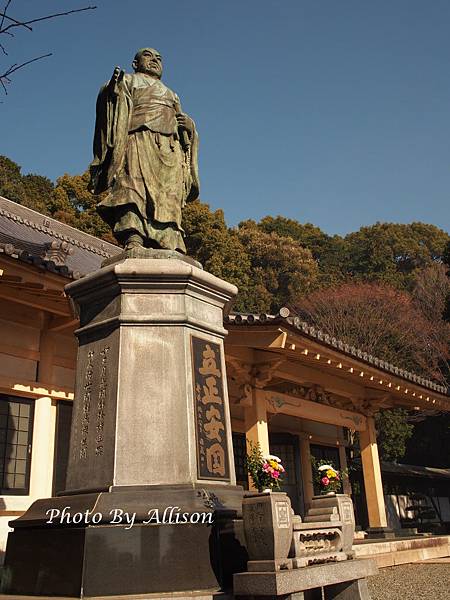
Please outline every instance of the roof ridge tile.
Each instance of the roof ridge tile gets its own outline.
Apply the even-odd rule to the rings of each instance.
[[[6,208],[0,207],[0,214],[14,221],[25,225],[59,239],[63,239],[69,243],[103,257],[108,258],[112,255],[102,248],[105,244],[111,245],[111,249],[116,247],[114,245],[99,239],[92,235],[77,229],[52,217],[44,215],[43,225],[38,224],[37,222],[7,210]],[[100,248],[90,244],[78,240],[74,237],[56,231],[50,227],[52,221],[63,227],[68,227],[83,236],[88,236],[99,242]],[[41,214],[25,206],[0,196],[0,200],[3,200],[15,206],[20,207],[21,210],[31,211],[38,216],[42,216]]]
[[[291,316],[289,310],[283,307],[277,315],[270,315],[266,313],[259,315],[252,313],[244,313],[238,312],[232,313],[226,317],[225,322],[232,324],[248,324],[255,325],[269,321],[282,321],[310,336],[315,338],[329,346],[333,347],[352,355],[385,371],[391,372],[405,379],[418,383],[423,386],[446,395],[450,395],[450,388],[430,380],[401,368],[361,350],[329,335],[302,320],[297,316]],[[252,316],[251,320],[248,319],[248,315]]]

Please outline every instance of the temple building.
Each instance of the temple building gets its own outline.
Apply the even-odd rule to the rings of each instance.
[[[347,469],[349,433],[359,432],[361,453],[360,468],[354,487],[345,478],[344,491],[353,495],[358,524],[370,535],[390,537],[408,521],[408,496],[383,489],[383,481],[391,476],[421,478],[424,496],[428,486],[436,490],[430,496],[438,524],[450,523],[450,472],[446,470],[417,468],[415,473],[405,466],[379,465],[374,416],[381,409],[399,407],[431,414],[450,410],[450,395],[446,388],[337,340],[310,326],[281,306],[278,315],[230,314],[225,320],[228,336],[225,341],[225,350],[237,483],[249,487],[245,468],[246,440],[258,442],[263,452],[279,455],[287,471],[284,488],[289,493],[295,513],[303,515],[314,493],[311,457],[329,460],[336,468]],[[0,198],[0,434],[1,438],[0,551],[5,547],[9,520],[22,514],[35,499],[54,495],[64,490],[69,443],[77,347],[74,331],[79,323],[63,291],[67,283],[99,268],[103,260],[120,251],[117,247],[4,198]],[[441,535],[439,543],[427,546],[424,540],[417,539],[381,552],[379,564],[394,564],[394,553],[405,553],[403,562],[423,557],[448,556],[450,536]],[[356,553],[362,556],[371,545],[359,544]]]

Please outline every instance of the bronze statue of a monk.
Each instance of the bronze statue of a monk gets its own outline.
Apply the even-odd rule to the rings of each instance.
[[[111,227],[118,242],[127,249],[139,246],[168,249],[186,252],[181,224],[181,213],[185,203],[197,199],[199,191],[197,156],[198,138],[194,123],[191,118],[182,113],[178,96],[161,82],[162,68],[162,59],[160,54],[152,48],[144,48],[137,52],[133,62],[134,74],[126,74],[117,67],[110,81],[101,88],[97,101],[94,141],[94,159],[91,165],[91,190],[96,194],[110,192],[97,206],[98,213]]]

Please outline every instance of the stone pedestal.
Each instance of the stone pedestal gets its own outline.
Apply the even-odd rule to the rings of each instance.
[[[66,290],[78,310],[80,321],[75,398],[66,491],[61,497],[36,501],[25,515],[10,524],[15,528],[7,543],[6,564],[10,579],[9,593],[30,595],[101,596],[219,589],[230,583],[232,572],[245,567],[245,551],[234,534],[233,519],[241,514],[242,492],[235,479],[223,344],[223,313],[238,290],[232,285],[169,253],[167,258],[125,258],[67,286]],[[60,510],[49,525],[49,509]],[[86,515],[79,522],[73,520],[74,513]],[[67,520],[60,521],[66,507]]]
[[[313,523],[319,521],[341,521],[343,551],[348,554],[352,552],[352,548],[355,529],[355,520],[352,499],[346,494],[332,493],[330,494],[313,496],[310,506],[304,519],[304,523]]]
[[[243,524],[247,550],[250,559],[247,565],[248,571],[270,571],[286,568],[289,563],[288,556],[291,544],[293,527],[291,503],[286,493],[282,492],[266,492],[268,493],[253,494],[246,496],[243,501]]]

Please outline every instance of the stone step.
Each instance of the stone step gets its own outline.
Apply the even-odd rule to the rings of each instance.
[[[344,524],[340,521],[313,521],[315,522],[301,523],[294,523],[294,531],[313,530],[323,529],[338,528]]]
[[[357,558],[373,558],[376,562],[379,568],[411,563],[430,559],[441,558],[450,556],[450,536],[434,536],[429,538],[421,538],[397,540],[385,540],[381,542],[362,543],[354,544],[353,549]]]
[[[307,515],[309,516],[327,514],[338,514],[338,510],[336,506],[329,507],[311,508],[307,511]]]
[[[320,520],[323,521],[335,522],[340,520],[339,514],[338,513],[326,514],[321,513],[313,516],[309,516],[309,514],[304,518],[304,522],[307,523],[315,522]]]
[[[251,573],[247,572],[235,574],[233,587],[235,596],[284,596],[306,590],[339,584],[343,582],[361,579],[377,574],[377,568],[374,561],[365,559],[329,563],[282,571],[274,572]]]

